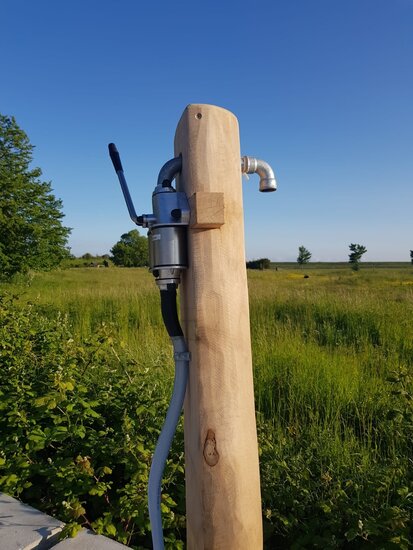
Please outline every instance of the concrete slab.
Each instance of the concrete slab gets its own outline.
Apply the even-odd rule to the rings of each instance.
[[[3,493],[0,493],[0,550],[47,550],[55,545],[57,537],[65,524]]]
[[[0,550],[48,550],[52,548],[60,550],[120,550],[129,548],[123,545],[103,536],[95,534],[91,531],[83,529],[74,537],[59,542],[57,538],[65,524],[5,494],[0,492]]]
[[[124,550],[128,548],[122,544],[100,535],[97,535],[88,530],[81,530],[75,538],[66,539],[60,542],[53,547],[53,550]],[[1,549],[1,542],[0,547]]]

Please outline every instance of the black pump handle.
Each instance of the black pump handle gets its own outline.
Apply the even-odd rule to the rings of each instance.
[[[110,157],[111,159],[116,172],[121,171],[123,172],[123,169],[119,153],[114,143],[111,143],[108,145]]]
[[[111,143],[108,145],[110,157],[118,177],[127,207],[132,221],[138,225],[143,225],[143,220],[142,216],[137,216],[129,191],[124,174],[122,165],[120,160],[120,156],[118,151],[114,143]]]

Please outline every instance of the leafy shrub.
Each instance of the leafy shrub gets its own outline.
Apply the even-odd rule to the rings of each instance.
[[[0,299],[0,489],[66,522],[66,534],[74,534],[81,524],[136,548],[151,548],[146,498],[150,460],[166,413],[167,397],[154,376],[133,362],[105,324],[93,337],[82,341],[72,336],[67,319],[44,306],[43,313],[33,305],[18,305],[15,298],[4,296]],[[313,402],[304,403],[299,415],[271,413],[262,409],[257,419],[260,454],[262,499],[266,548],[323,548],[375,548],[408,550],[413,539],[413,469],[411,464],[413,419],[412,377],[409,369],[399,367],[388,380],[389,407],[375,408],[375,422],[370,440],[355,429],[352,411],[356,404],[351,401],[341,414],[338,432]],[[167,548],[183,548],[185,537],[185,509],[182,430],[179,426],[164,476],[162,510]],[[379,346],[374,317],[342,317],[333,313],[327,316],[336,339],[339,332],[352,331],[352,339],[344,340],[348,345],[356,338]],[[323,320],[316,310],[284,310],[280,307],[281,321],[291,320],[292,326],[303,317],[307,335]],[[292,409],[293,393],[279,399]],[[386,440],[385,451],[377,444]]]
[[[61,316],[56,320],[49,320],[36,311],[32,304],[16,307],[14,298],[2,296],[0,300],[0,489],[66,522],[65,534],[74,535],[81,525],[136,548],[151,548],[146,498],[150,461],[166,412],[167,400],[160,385],[131,361],[114,340],[108,327],[103,326],[96,335],[81,343],[71,336],[67,320]],[[163,521],[169,548],[182,548],[184,535],[183,446],[181,429],[171,453],[165,473],[162,500]]]
[[[413,449],[412,439],[413,399],[407,388],[409,375],[402,368],[400,373],[388,380],[399,388],[394,390],[395,406],[387,415],[387,425],[381,429],[391,431],[395,440],[395,451],[393,456],[385,458],[372,449],[362,449],[358,440],[350,432],[346,434],[346,449],[337,444],[337,435],[329,427],[317,432],[307,426],[291,425],[283,432],[275,433],[272,423],[260,416],[258,422],[265,543],[265,548],[293,548],[347,549],[375,548],[407,550],[412,547],[413,535],[413,471],[411,460]]]

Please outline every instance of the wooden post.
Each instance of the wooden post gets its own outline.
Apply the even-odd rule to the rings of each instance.
[[[189,105],[185,110],[177,127],[175,139],[175,156],[182,155],[182,172],[177,182],[178,189],[187,193],[191,207],[191,219],[188,234],[189,268],[183,275],[181,291],[181,317],[191,356],[189,380],[184,411],[185,434],[187,541],[189,550],[215,549],[230,550],[259,550],[263,545],[258,455],[253,387],[248,298],[245,259],[239,134],[237,118],[225,109],[208,105]]]

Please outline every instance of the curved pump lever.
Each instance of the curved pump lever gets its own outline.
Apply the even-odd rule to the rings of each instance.
[[[109,150],[109,154],[113,164],[115,170],[118,176],[121,187],[128,210],[131,218],[134,223],[138,225],[142,225],[143,223],[142,217],[137,215],[132,201],[124,174],[123,169],[121,162],[119,153],[114,143],[110,143],[108,146]]]

